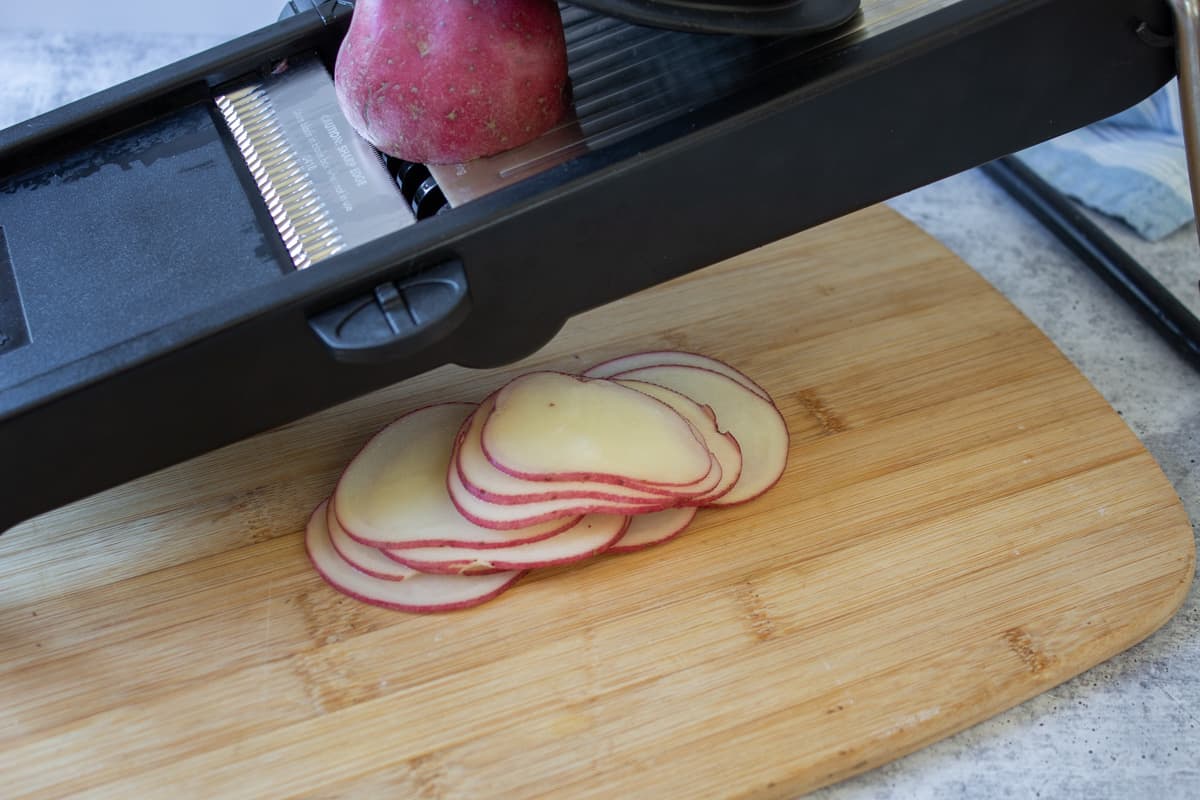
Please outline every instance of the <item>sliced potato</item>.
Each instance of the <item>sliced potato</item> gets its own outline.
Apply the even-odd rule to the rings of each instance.
[[[659,504],[629,503],[607,500],[569,498],[518,504],[503,504],[491,503],[476,496],[466,489],[457,470],[449,470],[446,476],[446,483],[451,501],[459,514],[476,525],[501,532],[543,524],[549,524],[564,517],[573,519],[585,514],[620,514],[624,515],[653,512],[676,506],[681,500],[664,496]]]
[[[735,437],[718,429],[718,422],[711,408],[700,404],[680,392],[650,382],[627,379],[617,379],[618,383],[646,394],[667,404],[687,420],[702,437],[706,446],[720,465],[720,478],[710,492],[684,501],[690,505],[710,505],[730,491],[738,482],[743,466],[743,459],[740,446]]]
[[[481,447],[481,435],[484,424],[494,407],[494,396],[485,399],[464,424],[450,468],[457,469],[463,486],[472,494],[486,502],[508,505],[564,499],[576,499],[662,505],[664,496],[694,498],[710,495],[722,481],[721,471],[711,471],[707,479],[687,489],[671,487],[641,488],[603,482],[571,480],[555,481],[534,481],[516,477],[500,470],[488,460]]]
[[[327,509],[327,527],[332,546],[342,558],[355,569],[377,578],[385,580],[401,580],[414,576],[417,571],[391,559],[378,548],[366,545],[350,537],[346,532],[331,509]],[[324,505],[328,507],[328,501]]]
[[[335,489],[332,502],[335,515],[351,538],[375,547],[458,544],[469,546],[504,546],[551,536],[575,524],[571,514],[562,514],[528,525],[510,525],[503,533],[474,524],[456,511],[446,489],[446,476],[456,434],[475,404],[448,403],[424,407],[401,417],[374,436],[345,469]]]
[[[731,378],[765,399],[773,402],[769,393],[749,377],[729,364],[708,356],[684,351],[645,351],[612,359],[595,365],[581,374],[587,377],[597,377],[606,378],[613,377],[632,370],[652,366],[692,366],[708,369]]]
[[[667,405],[644,394],[604,380],[589,380],[554,372],[534,372],[515,379],[497,393],[494,408],[484,424],[480,444],[486,456],[500,471],[529,480],[588,480],[638,487],[653,486],[687,487],[703,481],[714,467],[713,458],[692,427]]]
[[[447,574],[479,574],[507,570],[522,570],[574,563],[605,552],[622,537],[629,525],[630,517],[594,514],[583,518],[570,529],[549,538],[505,548],[482,549],[457,547],[410,548],[385,551],[387,557],[407,567],[424,573]]]
[[[778,481],[786,467],[789,445],[789,435],[784,418],[773,404],[730,377],[702,367],[672,365],[637,368],[623,373],[617,377],[645,381],[673,389],[712,409],[716,416],[718,426],[734,436],[741,448],[743,461],[742,473],[733,489],[709,505],[730,506],[751,500],[766,491]]]
[[[326,504],[322,503],[313,513],[306,528],[305,545],[311,563],[324,580],[339,592],[369,604],[396,610],[421,613],[448,611],[472,607],[493,598],[509,588],[523,573],[516,570],[476,576],[419,574],[400,580],[387,580],[369,575],[354,568],[340,556],[330,540]]]
[[[608,553],[616,554],[633,552],[666,542],[680,535],[692,522],[698,511],[696,506],[673,509],[632,517],[629,526],[623,535],[608,549]]]

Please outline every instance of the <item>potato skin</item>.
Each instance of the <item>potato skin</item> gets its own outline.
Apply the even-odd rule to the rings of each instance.
[[[341,107],[354,128],[380,151],[405,160],[433,164],[460,163],[520,146],[552,128],[564,116],[568,65],[562,24],[555,0],[357,0],[350,26],[336,60],[335,83]]]

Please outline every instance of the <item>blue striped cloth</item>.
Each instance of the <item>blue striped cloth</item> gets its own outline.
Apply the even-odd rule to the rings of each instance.
[[[1193,220],[1177,82],[1173,81],[1148,98],[1125,112],[1018,153],[1027,165],[1062,192],[1101,213],[1122,220],[1145,239],[1156,242]]]

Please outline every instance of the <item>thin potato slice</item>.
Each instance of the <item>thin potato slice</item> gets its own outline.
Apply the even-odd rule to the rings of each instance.
[[[385,580],[402,580],[416,575],[416,570],[390,559],[382,550],[362,543],[350,537],[346,532],[331,509],[328,509],[326,522],[332,546],[344,561],[360,571],[377,578]]]
[[[452,503],[459,514],[476,525],[502,532],[545,523],[565,517],[573,519],[585,514],[620,514],[624,515],[646,513],[673,507],[680,504],[680,499],[664,496],[659,504],[631,503],[590,499],[562,499],[519,504],[495,504],[479,498],[465,488],[457,470],[449,470],[446,476],[446,483]]]
[[[769,393],[749,377],[732,366],[709,356],[683,351],[645,351],[615,358],[595,365],[581,374],[588,377],[610,378],[635,369],[653,366],[694,366],[720,373],[736,381],[764,399],[773,402]]]
[[[608,553],[616,554],[633,552],[666,542],[680,535],[690,525],[699,510],[695,506],[672,509],[633,517],[628,528],[622,536],[608,549]]]
[[[712,409],[701,404],[681,393],[656,384],[638,380],[618,379],[618,383],[646,394],[667,404],[684,417],[703,438],[706,446],[720,465],[720,479],[709,493],[688,500],[686,504],[699,506],[711,504],[729,492],[739,480],[743,466],[743,459],[740,446],[735,437],[718,429],[718,422]]]
[[[484,424],[494,408],[494,395],[484,400],[464,424],[450,469],[457,469],[463,486],[472,494],[486,502],[508,505],[567,499],[593,500],[661,505],[665,496],[702,497],[713,493],[722,480],[721,471],[711,471],[707,479],[687,489],[663,487],[645,489],[593,481],[533,481],[513,476],[497,468],[487,458],[482,449],[481,436]]]
[[[494,409],[484,424],[480,446],[491,462],[503,472],[530,480],[589,480],[630,486],[687,487],[703,481],[713,467],[713,458],[691,426],[670,407],[643,394],[605,380],[589,380],[554,372],[532,372],[512,381],[497,393]]]
[[[457,512],[446,490],[446,476],[456,435],[463,421],[476,406],[468,403],[447,403],[423,407],[401,417],[374,436],[349,464],[337,484],[332,501],[334,512],[348,534],[360,542],[377,547],[429,545],[504,546],[549,537],[573,525],[579,515],[566,513],[528,525],[510,525],[503,533],[474,524]]]
[[[783,474],[788,457],[789,435],[785,421],[775,405],[728,376],[701,367],[666,365],[636,369],[621,374],[618,378],[641,380],[673,389],[712,409],[716,416],[718,426],[734,436],[741,448],[743,461],[742,472],[736,484],[727,494],[710,504],[714,506],[729,506],[745,502],[760,495],[776,483]]]
[[[322,503],[311,516],[306,531],[305,544],[311,563],[323,579],[337,591],[369,604],[400,611],[423,613],[457,610],[477,605],[497,596],[510,587],[523,573],[512,571],[475,576],[418,574],[403,580],[384,580],[357,570],[340,556],[330,540],[326,504]]]
[[[406,567],[425,573],[452,574],[482,574],[506,570],[522,570],[574,563],[605,552],[622,537],[629,526],[629,517],[596,514],[586,516],[568,530],[549,538],[506,548],[486,549],[451,547],[411,548],[384,551],[387,557]]]

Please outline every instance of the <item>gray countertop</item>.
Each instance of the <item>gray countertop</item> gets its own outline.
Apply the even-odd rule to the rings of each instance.
[[[1193,589],[1184,607],[1166,626],[1143,643],[1059,687],[964,732],[883,767],[815,794],[823,800],[992,797],[1105,799],[1150,795],[1160,798],[1200,798],[1200,593]],[[1000,290],[1055,342],[1123,417],[1150,450],[1181,497],[1194,524],[1200,516],[1200,374],[1185,364],[1113,293],[981,174],[974,170],[892,200],[892,206],[940,240]],[[47,34],[0,30],[0,128],[211,45],[218,37],[109,34]],[[1156,246],[1144,244],[1111,223],[1106,227],[1194,309],[1200,310],[1200,261],[1195,230],[1183,230]]]

